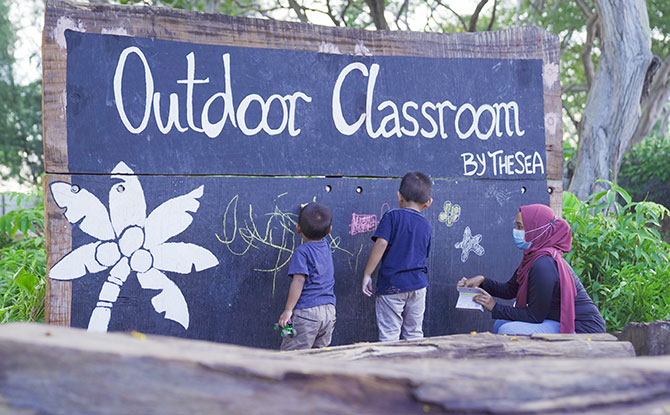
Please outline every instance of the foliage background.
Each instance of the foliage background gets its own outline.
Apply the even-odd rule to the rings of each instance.
[[[44,207],[41,193],[28,195],[17,193],[10,195],[11,199],[16,205],[16,209],[0,217],[0,323],[19,321],[43,321],[45,302],[45,283],[46,261],[44,233]],[[33,207],[21,208],[24,204],[33,204]]]
[[[0,178],[4,180],[12,179],[21,183],[26,183],[34,186],[40,182],[43,171],[42,156],[43,152],[41,120],[41,80],[23,83],[16,78],[22,78],[21,73],[17,74],[16,59],[19,43],[16,35],[19,29],[17,23],[10,21],[13,9],[21,5],[36,4],[36,0],[0,0]]]
[[[565,257],[580,277],[586,290],[599,308],[607,324],[608,331],[620,330],[631,321],[640,322],[670,319],[670,290],[667,285],[670,280],[670,244],[662,240],[659,233],[661,221],[669,212],[664,206],[653,202],[634,202],[629,194],[622,188],[609,182],[609,190],[592,194],[587,201],[582,202],[569,192],[564,193],[563,204],[564,218],[571,224],[573,235],[572,249]]]

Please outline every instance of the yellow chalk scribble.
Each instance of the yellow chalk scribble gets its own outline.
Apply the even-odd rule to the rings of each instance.
[[[254,271],[272,274],[272,293],[274,297],[276,285],[276,278],[279,271],[288,265],[296,247],[296,241],[300,242],[300,238],[295,229],[298,218],[297,213],[284,212],[276,203],[273,211],[262,215],[267,220],[263,223],[255,218],[252,204],[248,204],[248,212],[242,214],[242,208],[238,209],[239,195],[235,195],[228,203],[224,212],[221,235],[216,234],[217,239],[227,247],[228,251],[237,256],[244,256],[252,249],[260,249],[267,246],[275,251],[272,266],[263,268],[254,268]],[[354,253],[341,246],[341,238],[330,233],[326,238],[333,255],[339,252],[345,254],[351,271],[357,274],[358,270],[359,257],[363,249],[363,244],[359,247],[358,252]],[[274,201],[288,194],[281,193]],[[316,196],[312,199],[316,202]]]
[[[222,224],[222,236],[216,234],[217,239],[226,246],[231,253],[238,256],[244,256],[251,248],[258,249],[264,245],[277,250],[273,266],[268,268],[255,268],[254,271],[269,273],[273,275],[272,293],[274,297],[277,272],[288,264],[295,248],[295,227],[297,220],[297,213],[283,212],[276,204],[273,211],[264,215],[267,219],[265,224],[258,224],[254,218],[253,207],[250,203],[248,207],[248,216],[242,221],[238,221],[238,207],[239,195],[235,195],[229,202],[224,213]],[[239,237],[243,249],[235,250],[232,245]],[[278,198],[288,193],[281,193]]]

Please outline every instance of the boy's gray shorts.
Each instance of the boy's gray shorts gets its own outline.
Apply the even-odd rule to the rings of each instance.
[[[285,336],[283,339],[279,350],[293,350],[326,347],[330,344],[336,318],[336,311],[334,304],[326,304],[304,309],[295,309],[291,318],[292,326],[296,332],[296,337]]]
[[[425,308],[426,287],[417,290],[385,295],[378,295],[376,298],[376,315],[380,341],[394,341],[400,338],[409,339],[423,338],[423,332],[422,327]]]

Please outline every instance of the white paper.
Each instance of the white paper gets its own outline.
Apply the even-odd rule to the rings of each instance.
[[[473,301],[475,296],[481,294],[478,288],[462,287],[457,287],[459,294],[458,300],[456,306],[457,309],[474,310],[484,311],[483,306]]]

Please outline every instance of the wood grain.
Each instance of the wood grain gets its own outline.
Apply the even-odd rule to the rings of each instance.
[[[48,186],[55,181],[70,182],[70,175],[45,175],[44,191],[47,264],[47,271],[72,249],[71,236],[71,226],[63,215],[62,210],[55,203]],[[45,322],[51,324],[62,326],[70,326],[71,318],[72,281],[60,281],[47,278],[46,289]]]
[[[348,361],[211,343],[139,334],[94,334],[75,329],[24,323],[3,325],[0,331],[0,413],[80,414],[215,414],[273,414],[285,412],[319,414],[392,414],[450,413],[487,414],[547,414],[568,413],[591,414],[664,414],[670,403],[670,357],[638,357],[587,359],[564,358],[522,359],[442,359],[428,358]],[[473,336],[472,348],[477,346],[479,337]]]
[[[593,358],[604,357],[635,357],[635,352],[631,343],[617,341],[616,337],[606,334],[548,335],[518,336],[505,336],[488,333],[476,333],[433,337],[417,340],[382,343],[364,343],[320,349],[298,351],[294,354],[316,356],[332,359],[349,360],[399,360],[432,358],[449,359],[480,359],[546,357]]]

